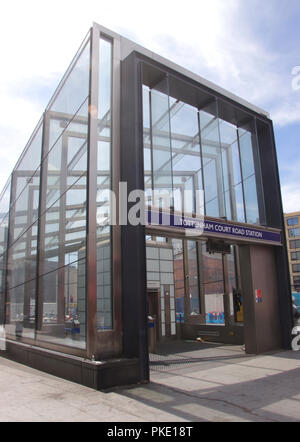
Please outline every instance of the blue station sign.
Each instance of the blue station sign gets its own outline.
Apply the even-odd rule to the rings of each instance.
[[[148,210],[148,226],[157,226],[195,231],[195,235],[209,235],[222,238],[226,237],[234,239],[254,241],[264,243],[270,243],[278,245],[282,245],[282,238],[281,231],[268,229],[254,228],[252,226],[242,225],[237,225],[230,223],[214,221],[184,216],[174,213],[169,214],[153,210]]]

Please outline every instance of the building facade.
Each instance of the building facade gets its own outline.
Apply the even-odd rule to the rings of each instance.
[[[260,353],[289,346],[292,321],[285,233],[273,127],[267,113],[181,67],[98,25],[94,24],[68,69],[25,148],[1,195],[0,316],[5,328],[7,354],[21,362],[95,388],[149,381],[148,316],[154,319],[156,341],[202,338],[213,341],[245,345],[248,353]],[[131,193],[138,190],[147,192],[142,207],[147,223],[129,223],[127,217],[137,204]],[[155,192],[171,195],[169,222],[162,222],[166,202],[154,198]],[[201,233],[194,227],[201,222]],[[198,218],[198,207],[204,217]]]
[[[300,291],[300,212],[292,212],[284,215],[285,219],[285,225],[287,241],[288,256],[289,260],[290,280],[291,287],[293,295],[298,298]]]

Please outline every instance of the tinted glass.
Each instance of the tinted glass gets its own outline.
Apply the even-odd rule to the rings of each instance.
[[[112,208],[113,198],[110,190],[111,188],[111,116],[112,112],[111,107],[112,85],[112,46],[111,42],[101,38],[99,51],[99,74],[98,131],[97,186],[97,326],[98,330],[111,330],[113,326],[112,284],[111,271],[111,223],[113,215]]]
[[[206,216],[219,217],[225,216],[224,182],[223,181],[223,169],[222,152],[220,143],[219,122],[216,116],[216,110],[211,105],[207,111],[204,109],[200,111],[200,117],[201,139],[202,146],[203,170]]]
[[[289,229],[288,232],[290,238],[297,237],[295,236],[300,236],[300,232],[299,228],[295,228],[293,229]]]
[[[162,191],[173,192],[174,209],[180,212],[183,208],[183,194],[190,195],[189,201],[184,200],[186,212],[193,212],[203,205],[200,194],[195,193],[204,187],[205,213],[208,216],[252,224],[259,224],[264,222],[264,205],[263,196],[260,184],[259,164],[255,168],[255,162],[259,162],[259,155],[257,149],[254,120],[250,118],[246,126],[238,127],[234,124],[219,118],[219,102],[213,101],[199,110],[197,108],[168,95],[168,80],[164,79],[153,89],[143,86],[144,157],[145,188],[148,192],[148,199],[152,204],[157,205],[151,199],[151,188]]]
[[[200,315],[200,288],[198,274],[198,246],[196,241],[187,241],[188,266],[189,278],[188,277],[190,304],[189,309],[191,315]]]
[[[222,149],[222,157],[223,177],[224,187],[226,194],[225,202],[226,206],[226,217],[229,219],[241,222],[245,222],[244,203],[243,197],[241,168],[239,151],[238,136],[236,127],[220,119],[220,137]]]
[[[175,204],[175,210],[185,210],[185,212],[191,213],[196,211],[196,190],[202,190],[202,174],[200,144],[198,117],[197,109],[180,102],[176,102],[172,108],[173,112],[170,112],[171,120],[172,163],[173,177],[173,185]],[[198,206],[201,203],[199,199]]]
[[[288,226],[291,226],[298,225],[298,217],[294,217],[296,218],[288,218],[287,221]]]
[[[244,181],[244,196],[245,200],[246,212],[247,222],[251,224],[259,224],[259,216],[258,201],[256,187],[256,180],[254,175]]]
[[[158,192],[162,192],[166,191],[169,196],[173,188],[172,171],[172,162],[171,141],[170,126],[169,103],[169,96],[157,91],[152,91],[151,97],[152,97],[151,105],[152,117],[152,133],[153,155],[153,188]],[[156,206],[160,203],[154,203]],[[162,205],[166,205],[164,202]]]
[[[150,91],[148,87],[143,86],[143,132],[144,154],[144,174],[145,190],[150,197],[152,193],[152,168],[151,147],[150,124]]]
[[[220,254],[209,254],[206,250],[206,243],[203,243],[202,248],[203,276],[203,283],[206,317],[206,325],[225,325],[224,308],[224,279],[222,255]]]
[[[290,249],[296,249],[300,248],[300,240],[293,240],[295,241],[290,241]]]

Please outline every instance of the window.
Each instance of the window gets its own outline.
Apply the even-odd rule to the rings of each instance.
[[[288,226],[293,226],[298,225],[298,217],[293,217],[295,218],[288,218],[287,221]]]
[[[290,241],[290,249],[296,249],[300,248],[300,240],[292,240],[294,241]]]
[[[290,238],[293,238],[297,236],[300,236],[300,232],[299,228],[295,228],[293,229],[289,229],[288,232]]]
[[[293,261],[300,260],[300,252],[292,252],[291,254],[291,258]]]
[[[299,292],[300,292],[300,276],[297,276],[293,278],[294,285],[294,289]]]
[[[294,264],[292,267],[293,273],[300,273],[300,264]]]

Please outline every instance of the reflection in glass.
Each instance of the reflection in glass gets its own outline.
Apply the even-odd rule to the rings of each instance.
[[[160,201],[154,201],[155,206],[161,205],[160,206],[169,208],[172,204],[173,177],[172,172],[172,156],[171,145],[170,122],[170,114],[174,109],[175,105],[169,110],[169,96],[156,90],[151,93],[152,131],[153,169],[153,187],[155,191],[171,196],[169,200],[160,199]]]
[[[50,262],[48,264],[48,272],[40,277],[40,286],[43,292],[43,325],[42,329],[38,334],[39,339],[55,344],[61,344],[79,348],[85,348],[86,321],[85,294],[85,260],[84,258],[56,270],[54,263],[52,272]]]
[[[254,159],[253,155],[252,134],[244,129],[238,129],[239,137],[240,150],[243,178],[244,180],[251,176],[255,174]]]
[[[184,266],[183,241],[176,239],[172,239],[173,253],[174,282],[175,288],[175,297],[176,317],[176,321],[180,323],[184,322],[185,302],[185,287]]]
[[[203,276],[203,284],[205,305],[206,317],[206,325],[225,325],[224,304],[224,293],[225,289],[224,284],[223,262],[221,254],[209,254],[206,250],[206,243],[203,243],[202,248]]]
[[[36,291],[37,263],[37,243],[38,221],[40,174],[40,167],[42,143],[42,126],[40,125],[29,142],[21,158],[18,162],[12,174],[12,193],[11,198],[13,202],[10,211],[10,230],[9,257],[7,281],[7,295],[6,326],[7,330],[13,337],[20,338],[21,336],[34,338]]]
[[[220,119],[219,125],[220,129],[220,137],[222,148],[222,154],[223,178],[225,194],[226,215],[227,219],[241,222],[245,222],[244,205],[243,199],[242,182],[238,138],[238,133],[236,127]]]
[[[46,114],[45,123],[45,130],[48,135],[45,139],[47,143],[44,148],[42,202],[40,224],[40,258],[39,273],[38,338],[52,342],[84,348],[86,337],[85,308],[85,277],[86,239],[87,165],[88,107],[89,81],[89,42],[75,62],[67,79]]]
[[[99,52],[99,86],[98,119],[98,142],[97,175],[97,327],[99,331],[111,330],[113,326],[112,286],[111,269],[111,232],[110,219],[112,215],[111,206],[111,144],[111,112],[112,78],[112,43],[105,39],[101,38]]]
[[[151,97],[150,90],[145,86],[143,86],[143,134],[144,156],[144,183],[145,191],[150,200],[152,195],[152,164],[151,151],[152,153],[151,144],[151,137],[150,128],[151,124],[150,119],[150,101]]]
[[[198,246],[196,241],[187,241],[187,248],[188,268],[189,276],[188,280],[189,288],[189,313],[192,315],[200,315],[200,305],[199,300],[200,298],[198,268]]]
[[[71,71],[51,106],[50,110],[53,115],[58,114],[65,116],[64,121],[68,123],[74,114],[78,113],[78,110],[89,94],[89,83],[90,61],[90,43],[88,42],[78,56],[72,67]],[[65,126],[61,126],[60,134],[63,130]],[[56,134],[57,137],[59,135],[59,131]],[[84,111],[81,115],[85,116]]]
[[[241,290],[239,286],[238,279],[238,271],[237,267],[238,263],[237,256],[237,246],[231,246],[231,254],[226,255],[227,265],[228,279],[229,295],[229,299],[230,319],[231,323],[243,323],[244,319],[244,314],[243,299]]]
[[[9,272],[7,280],[7,287],[8,291],[7,302],[7,331],[14,334],[13,329],[17,325],[23,329],[26,337],[34,338],[35,314],[36,280],[37,272],[37,221],[16,241],[10,246],[10,257]]]
[[[7,256],[5,252],[7,248],[8,234],[8,213],[10,202],[11,179],[9,179],[0,196],[0,325],[4,323],[4,317],[6,281],[6,260]]]
[[[220,146],[219,123],[216,117],[216,107],[211,105],[206,109],[200,110],[200,119],[201,137],[203,161],[204,181],[205,203],[207,216],[217,217],[221,217],[225,216],[224,197],[223,166],[221,144]]]
[[[259,224],[259,216],[258,201],[256,187],[256,179],[254,175],[245,180],[244,183],[244,196],[245,200],[246,212],[247,222],[250,224]]]
[[[11,181],[11,205],[9,223],[10,231],[8,249],[8,271],[6,272],[6,256],[2,254],[7,247],[8,229],[8,208],[10,196],[10,183],[0,197],[0,294],[1,300],[0,321],[3,322],[4,295],[7,283],[6,327],[9,335],[16,339],[35,337],[36,314],[38,310],[38,337],[51,342],[74,345],[81,348],[85,346],[85,271],[87,156],[88,106],[90,67],[90,43],[87,41],[74,60],[27,145],[12,174]],[[37,286],[39,297],[36,306]],[[44,142],[42,159],[42,141]],[[37,261],[39,249],[39,266]]]
[[[200,200],[198,200],[196,205],[196,198],[200,194],[195,192],[202,189],[202,175],[198,115],[197,109],[183,103],[177,102],[175,111],[170,114],[171,118],[172,163],[173,177],[173,187],[175,204],[175,210],[191,213],[195,212],[200,206]]]
[[[205,209],[205,214],[212,217],[256,224],[260,223],[259,199],[257,189],[254,159],[255,137],[253,129],[247,130],[219,118],[216,99],[199,110],[168,95],[168,80],[164,79],[152,89],[143,85],[143,124],[144,146],[144,170],[145,188],[148,193],[149,204],[164,206],[166,203],[161,196],[160,201],[151,201],[151,189],[167,193],[171,196],[170,204],[174,203],[175,211],[181,211],[184,207],[187,213],[202,209],[202,202],[196,199],[196,191],[204,189]],[[184,198],[184,191],[188,191],[189,199]],[[260,201],[260,209],[263,213],[263,201]]]

